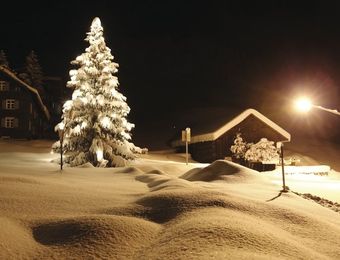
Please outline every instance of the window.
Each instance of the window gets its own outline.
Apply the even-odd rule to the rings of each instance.
[[[4,123],[4,127],[7,128],[14,128],[18,127],[18,119],[17,119],[13,117],[5,117]]]
[[[1,81],[0,79],[0,91],[8,91],[9,89],[9,83],[5,81]]]
[[[9,110],[13,110],[18,108],[19,106],[19,102],[17,100],[13,99],[6,99],[5,102],[5,108]]]

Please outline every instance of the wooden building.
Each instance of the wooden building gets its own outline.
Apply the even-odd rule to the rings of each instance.
[[[1,121],[0,134],[0,138],[22,138],[26,139],[46,137],[46,131],[49,127],[50,114],[49,111],[45,105],[41,96],[37,89],[29,85],[23,81],[12,71],[6,67],[0,65],[0,100],[1,104],[0,111],[0,117]]]
[[[251,142],[256,143],[262,138],[266,138],[277,143],[278,142],[286,142],[290,141],[290,134],[282,128],[259,112],[253,109],[248,109],[233,118],[230,121],[224,122],[217,127],[213,129],[209,129],[209,125],[202,121],[201,124],[205,130],[202,131],[199,126],[193,127],[191,129],[192,134],[189,146],[189,152],[194,160],[204,163],[209,163],[219,159],[223,159],[228,156],[231,156],[230,148],[233,143],[237,133],[240,132],[247,143]],[[170,145],[180,151],[184,151],[184,143],[178,138],[171,141]]]

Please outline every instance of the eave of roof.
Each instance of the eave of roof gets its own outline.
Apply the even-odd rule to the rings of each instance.
[[[12,71],[7,68],[3,66],[0,66],[0,71],[4,72],[6,74],[25,87],[30,91],[36,95],[38,102],[42,109],[47,119],[50,120],[50,114],[47,108],[44,104],[39,93],[37,89],[29,85],[17,77]]]
[[[194,143],[210,141],[214,141],[226,132],[243,121],[244,120],[249,116],[252,115],[254,116],[269,126],[280,134],[287,139],[284,141],[290,141],[291,137],[289,133],[272,121],[254,109],[248,109],[243,112],[221,127],[215,131],[203,134],[197,135],[191,137],[191,142],[189,143]],[[180,140],[176,140],[171,143],[172,147],[176,147],[184,145],[184,144],[185,143]]]

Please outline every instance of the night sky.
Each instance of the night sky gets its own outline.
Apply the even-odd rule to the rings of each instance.
[[[284,124],[292,124],[289,120],[283,120],[283,115],[287,118],[288,105],[296,94],[307,93],[320,105],[340,109],[340,5],[333,1],[166,1],[99,1],[84,1],[45,1],[45,3],[7,3],[0,16],[0,46],[6,53],[12,68],[20,68],[30,50],[35,50],[44,71],[44,75],[61,76],[68,81],[68,72],[72,67],[69,63],[88,46],[84,39],[89,29],[92,19],[97,16],[101,19],[107,44],[120,66],[118,75],[121,92],[125,95],[132,110],[130,116],[134,122],[139,123],[168,118],[173,119],[183,110],[216,106],[241,109],[252,107],[268,114]]]

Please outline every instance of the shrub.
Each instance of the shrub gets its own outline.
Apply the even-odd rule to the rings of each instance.
[[[279,156],[277,148],[275,146],[273,141],[270,141],[265,138],[262,138],[258,143],[251,145],[249,149],[246,151],[244,156],[247,161],[256,162],[269,162],[274,160],[278,160]]]

